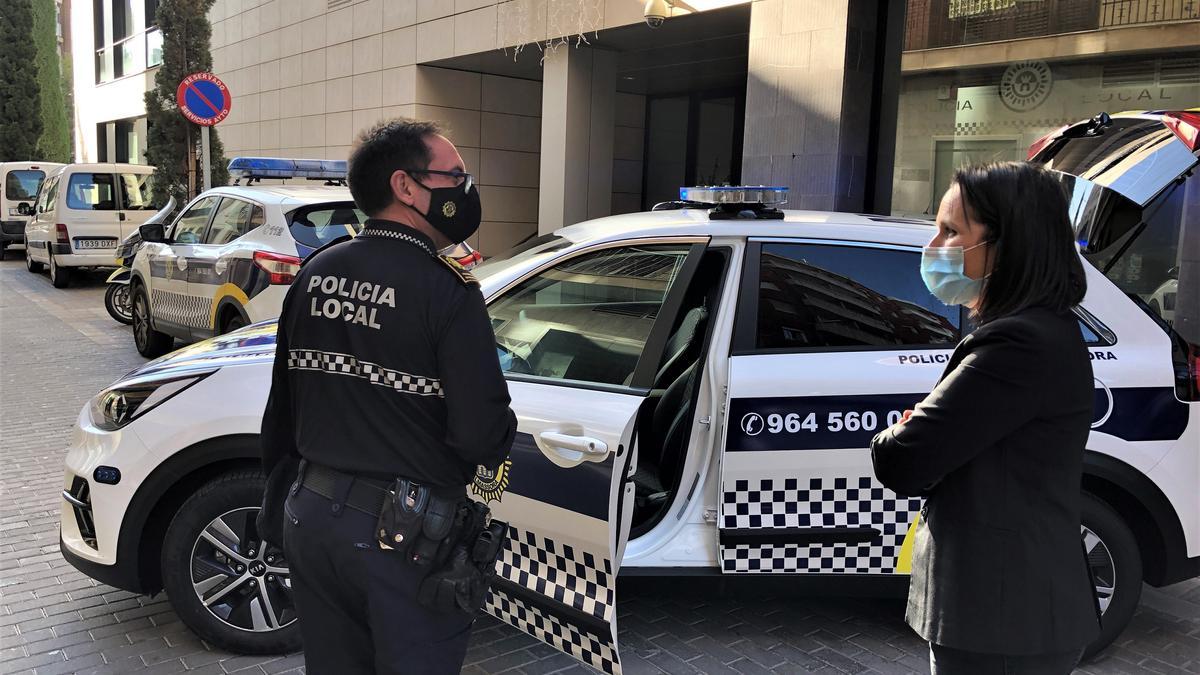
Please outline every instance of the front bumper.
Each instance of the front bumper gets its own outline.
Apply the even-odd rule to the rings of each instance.
[[[64,559],[83,574],[102,583],[124,590],[139,593],[145,592],[139,576],[136,561],[126,561],[118,560],[112,564],[102,564],[79,555],[68,545],[60,535],[60,551]]]

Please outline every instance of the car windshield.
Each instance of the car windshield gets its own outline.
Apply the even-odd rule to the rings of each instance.
[[[540,257],[550,259],[552,253],[566,248],[572,245],[571,241],[559,236],[551,234],[534,236],[507,250],[494,256],[489,257],[482,263],[472,270],[472,274],[481,280],[533,260]]]
[[[13,170],[8,172],[5,181],[5,197],[10,200],[33,200],[46,174],[42,170]]]
[[[292,212],[289,217],[289,230],[296,241],[302,245],[317,248],[345,235],[354,235],[360,232],[366,219],[365,214],[355,206],[353,202],[342,202],[338,203],[327,203],[302,207]]]

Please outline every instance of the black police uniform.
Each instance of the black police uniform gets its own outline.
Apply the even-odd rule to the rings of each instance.
[[[287,295],[279,322],[271,392],[262,423],[263,463],[269,479],[258,529],[265,540],[283,545],[290,569],[308,671],[313,674],[364,672],[444,673],[461,669],[472,618],[463,612],[437,612],[417,603],[417,587],[427,571],[378,546],[374,535],[383,488],[400,476],[434,488],[448,496],[463,496],[479,464],[494,469],[509,455],[516,425],[484,301],[473,277],[454,262],[438,256],[431,238],[400,223],[371,219],[358,237],[323,248],[306,261]]]

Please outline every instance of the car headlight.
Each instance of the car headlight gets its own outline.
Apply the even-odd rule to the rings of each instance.
[[[211,372],[168,378],[161,378],[120,382],[101,392],[92,399],[89,405],[89,413],[92,423],[97,427],[106,431],[114,431],[125,426],[176,395],[208,376]]]

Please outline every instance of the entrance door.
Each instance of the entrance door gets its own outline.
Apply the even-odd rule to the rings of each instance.
[[[634,491],[630,478],[636,466],[635,421],[648,393],[670,326],[705,245],[698,240],[622,243],[572,254],[502,292],[488,303],[500,360],[508,381],[519,430],[509,460],[495,472],[481,469],[471,487],[475,495],[490,503],[495,517],[510,522],[510,533],[487,606],[490,614],[604,672],[620,673],[616,617],[616,580],[630,528]]]
[[[720,558],[725,573],[893,574],[909,571],[901,547],[920,507],[920,499],[901,498],[874,479],[868,446],[874,434],[899,420],[903,411],[914,407],[933,388],[959,338],[960,310],[941,304],[929,293],[919,275],[920,249],[815,240],[766,240],[749,242],[730,367],[719,511]]]

